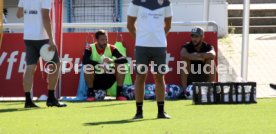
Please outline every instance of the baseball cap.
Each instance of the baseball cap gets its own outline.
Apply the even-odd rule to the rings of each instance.
[[[191,35],[203,36],[204,34],[204,29],[200,27],[196,27],[191,30]]]

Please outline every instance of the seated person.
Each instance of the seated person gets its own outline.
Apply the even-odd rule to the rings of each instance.
[[[216,67],[214,61],[216,54],[214,49],[213,46],[203,41],[204,39],[204,31],[201,27],[197,27],[193,29],[191,33],[192,41],[187,43],[186,44],[182,46],[181,53],[180,51],[181,60],[185,62],[187,66],[186,71],[182,70],[181,71],[181,85],[183,89],[185,89],[194,82],[215,82],[216,80]],[[205,70],[204,66],[209,64],[209,68],[207,65]],[[212,73],[211,67],[212,67],[214,71]],[[203,71],[206,70],[205,72]]]
[[[116,100],[126,100],[126,99],[123,95],[123,85],[125,77],[125,74],[121,74],[117,72],[117,68],[118,68],[120,64],[124,64],[128,62],[126,58],[115,48],[115,46],[108,44],[107,35],[106,31],[101,30],[97,32],[96,32],[95,36],[97,42],[93,44],[86,47],[83,58],[83,63],[86,67],[88,65],[93,66],[94,72],[92,73],[87,73],[84,69],[85,80],[88,86],[88,96],[87,101],[92,101],[96,100],[95,97],[95,90],[105,90],[109,89],[117,80],[117,93]],[[115,65],[115,68],[112,69],[116,71],[113,73],[108,72],[111,68],[111,64]],[[121,66],[120,68],[121,68],[125,66]],[[115,57],[116,59],[112,58]],[[99,73],[96,72],[98,71]]]

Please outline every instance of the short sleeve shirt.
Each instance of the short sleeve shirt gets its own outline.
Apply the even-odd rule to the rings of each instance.
[[[127,14],[132,17],[136,17],[137,18],[136,23],[136,46],[153,47],[167,47],[167,42],[164,27],[164,22],[165,18],[172,17],[173,14],[170,0],[133,0],[130,4]]]
[[[19,0],[18,7],[19,7],[23,8],[24,12],[24,39],[27,40],[40,40],[49,39],[48,35],[45,29],[43,24],[42,13],[42,9],[51,9],[52,1],[53,0]]]

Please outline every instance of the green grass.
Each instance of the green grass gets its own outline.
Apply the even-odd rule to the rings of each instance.
[[[70,106],[66,108],[46,108],[44,102],[37,103],[43,108],[27,110],[23,109],[23,103],[19,102],[0,103],[0,134],[64,134],[95,134],[99,133],[106,134],[162,134],[203,134],[201,133],[230,134],[261,134],[276,133],[276,99],[260,99],[258,104],[246,105],[217,105],[199,106],[192,105],[192,101],[170,101],[166,102],[166,110],[173,118],[170,120],[156,120],[156,113],[157,109],[155,101],[146,101],[144,105],[144,120],[132,121],[131,119],[135,112],[135,101],[130,101],[122,102],[112,101],[85,103],[66,103]]]

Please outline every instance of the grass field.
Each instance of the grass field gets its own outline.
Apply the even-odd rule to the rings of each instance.
[[[246,105],[218,105],[198,106],[192,105],[192,101],[167,101],[166,110],[173,118],[170,120],[160,120],[156,119],[157,110],[156,103],[152,101],[146,101],[144,105],[144,119],[142,120],[132,121],[131,119],[135,112],[135,101],[130,101],[122,102],[112,101],[85,103],[66,103],[70,106],[66,108],[46,108],[44,101],[37,104],[43,108],[27,110],[23,109],[23,103],[19,102],[0,102],[0,134],[69,134],[95,134],[99,133],[106,134],[175,134],[200,134],[204,133],[225,134],[259,134],[276,133],[276,99],[259,99],[258,104]]]

